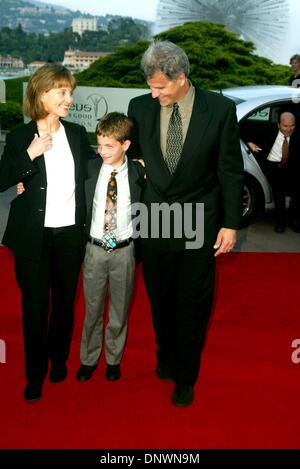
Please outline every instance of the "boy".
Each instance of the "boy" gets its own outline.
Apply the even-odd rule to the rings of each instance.
[[[144,169],[139,163],[127,159],[126,152],[130,145],[130,135],[133,125],[130,119],[123,114],[113,111],[102,118],[96,128],[98,151],[101,157],[90,161],[90,177],[86,190],[88,216],[87,217],[86,231],[88,238],[84,263],[83,278],[86,306],[86,314],[83,327],[80,352],[81,365],[76,376],[78,380],[83,381],[90,379],[96,367],[101,353],[103,337],[103,323],[106,292],[109,291],[109,317],[105,333],[106,379],[114,381],[121,377],[120,364],[124,350],[127,333],[128,311],[133,289],[135,268],[134,245],[132,239],[131,204],[140,200],[141,192],[144,181]]]

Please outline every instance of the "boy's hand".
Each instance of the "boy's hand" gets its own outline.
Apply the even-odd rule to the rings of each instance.
[[[24,186],[22,182],[19,182],[16,187],[16,189],[17,195],[21,195],[25,190]]]

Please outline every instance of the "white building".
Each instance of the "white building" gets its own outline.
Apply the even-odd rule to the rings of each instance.
[[[93,17],[94,18],[74,18],[72,22],[72,31],[79,34],[80,36],[82,35],[84,31],[97,31],[97,18]]]
[[[98,59],[106,56],[110,54],[107,52],[92,52],[76,50],[69,50],[64,52],[64,56],[63,65],[70,69],[72,71],[81,71],[87,68],[94,62]]]
[[[0,68],[6,68],[4,69],[13,68],[24,68],[24,65],[23,60],[17,57],[13,57],[9,55],[0,55]]]
[[[37,69],[46,64],[46,62],[44,61],[35,60],[37,61],[33,61],[27,65],[28,68],[31,74],[35,72]]]

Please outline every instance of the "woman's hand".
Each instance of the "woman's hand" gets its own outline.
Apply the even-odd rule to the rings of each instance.
[[[38,134],[34,134],[34,138],[29,146],[27,150],[27,152],[32,161],[36,158],[42,155],[45,151],[49,150],[52,146],[52,138],[50,134],[46,133],[40,137]]]

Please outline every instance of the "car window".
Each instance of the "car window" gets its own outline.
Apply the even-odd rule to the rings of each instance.
[[[272,107],[268,106],[253,113],[248,116],[247,119],[253,121],[268,121],[270,120],[271,108]]]

